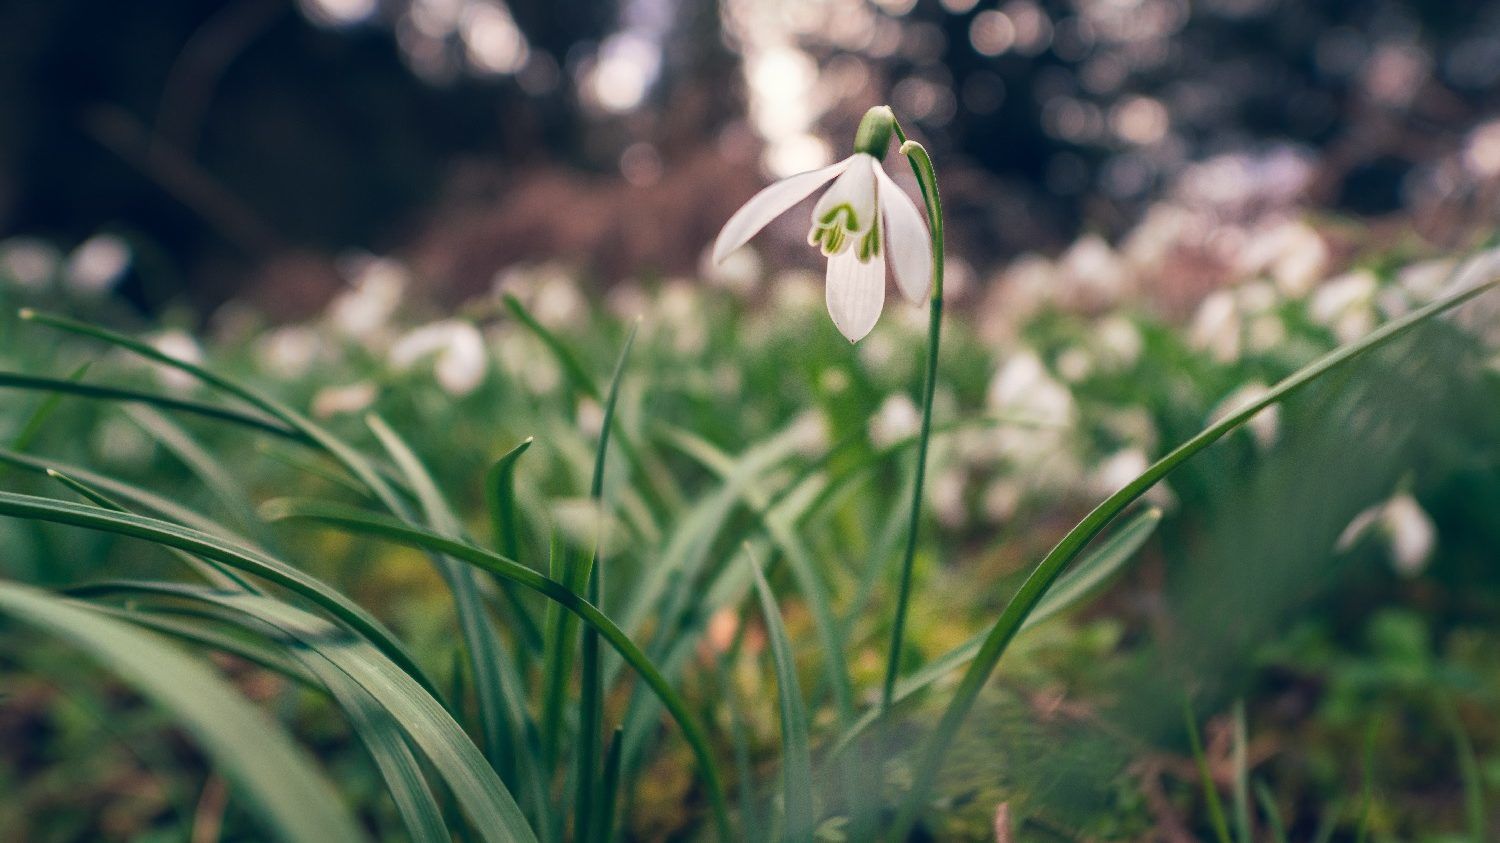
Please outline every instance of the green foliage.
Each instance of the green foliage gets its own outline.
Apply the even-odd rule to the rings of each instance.
[[[1500,580],[1478,560],[1492,537],[1463,504],[1500,499],[1500,484],[1469,469],[1500,428],[1496,377],[1478,366],[1473,338],[1432,320],[1479,289],[1408,310],[1360,341],[1340,346],[1299,301],[1281,302],[1285,347],[1212,361],[1168,325],[1134,317],[1138,356],[1111,359],[1096,325],[1056,312],[1028,321],[1015,347],[995,351],[960,321],[948,331],[935,385],[928,519],[902,588],[915,424],[899,422],[923,380],[919,325],[886,324],[853,352],[804,305],[773,301],[753,310],[716,292],[660,290],[652,321],[637,325],[594,308],[556,319],[514,295],[479,309],[495,353],[471,391],[386,362],[377,348],[316,325],[317,365],[280,372],[253,341],[215,341],[204,364],[181,362],[131,332],[37,312],[3,330],[64,337],[59,351],[4,339],[3,488],[0,492],[0,608],[91,655],[164,713],[129,743],[162,747],[162,729],[180,725],[231,789],[223,837],[304,839],[317,824],[354,838],[608,841],[694,835],[860,840],[878,832],[986,839],[1003,801],[1021,838],[1141,836],[1174,803],[1194,835],[1309,840],[1324,815],[1333,833],[1402,836],[1418,822],[1397,787],[1417,774],[1389,758],[1414,729],[1441,735],[1455,796],[1429,827],[1483,837],[1500,736],[1475,712],[1495,700],[1492,637],[1473,624],[1500,608]],[[1404,489],[1417,501],[1464,501],[1434,513],[1442,550],[1426,582],[1448,597],[1442,612],[1397,609],[1412,583],[1384,567],[1392,518],[1330,550],[1354,515]],[[30,676],[51,676],[66,649],[2,628],[0,694]],[[1292,689],[1312,718],[1277,723],[1266,684],[1285,674],[1319,677],[1319,690]],[[182,648],[226,654],[239,681],[269,686],[260,711]],[[203,767],[159,757],[148,766],[166,793],[200,791]],[[881,706],[895,606],[909,593],[902,672]],[[34,838],[83,834],[12,788]],[[4,757],[0,783],[83,760],[71,752],[38,760]],[[1188,757],[1199,777],[1143,784],[1140,763]],[[1142,556],[1170,580],[1154,609],[1128,567]],[[1300,768],[1259,754],[1257,741],[1297,731]],[[181,836],[192,813],[166,809],[134,830]],[[1329,618],[1370,610],[1363,640],[1346,641]],[[1216,413],[1226,394],[1251,381],[1277,384]],[[1034,379],[1010,390],[1004,367],[1030,356]],[[1195,700],[1190,751],[1177,713],[1186,694]],[[106,680],[93,679],[101,710],[117,707]],[[1102,598],[1101,618],[1061,618]],[[342,388],[369,382],[372,394],[351,405]],[[1357,762],[1368,734],[1373,758],[1367,775]]]

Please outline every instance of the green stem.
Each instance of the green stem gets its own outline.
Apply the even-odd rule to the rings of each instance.
[[[887,667],[881,698],[881,710],[891,706],[899,673],[911,585],[913,564],[920,527],[921,505],[931,430],[932,410],[936,381],[941,327],[944,254],[943,220],[936,178],[930,157],[920,144],[908,139],[898,123],[893,123],[896,135],[901,142],[900,153],[908,157],[919,184],[928,218],[933,260],[927,358],[922,401],[922,414],[907,537],[902,564]]]

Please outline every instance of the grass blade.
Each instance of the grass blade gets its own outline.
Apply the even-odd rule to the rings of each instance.
[[[1236,839],[1241,843],[1254,843],[1251,821],[1249,777],[1247,746],[1247,726],[1244,699],[1235,701],[1232,711],[1232,759],[1234,778],[1232,791]]]
[[[650,688],[682,729],[699,765],[712,807],[720,839],[731,840],[727,804],[720,775],[706,735],[683,698],[640,649],[614,622],[564,584],[487,550],[443,537],[405,524],[350,508],[311,502],[271,501],[262,507],[262,515],[271,520],[303,519],[355,532],[366,533],[411,546],[446,554],[473,564],[541,594],[597,631]]]
[[[528,437],[495,462],[486,474],[484,485],[487,508],[491,521],[492,540],[497,551],[509,559],[521,560],[518,509],[515,498],[515,472],[520,458],[533,443],[533,437]],[[505,580],[496,580],[513,614],[524,645],[520,650],[524,666],[530,660],[526,657],[529,651],[539,651],[542,646],[541,632],[531,612],[517,593],[513,584]]]
[[[1060,578],[1022,625],[1022,632],[1080,604],[1095,594],[1132,559],[1161,522],[1162,514],[1158,508],[1152,507],[1134,516],[1098,547]],[[982,647],[985,635],[981,633],[898,682],[891,711],[898,714],[909,701],[956,669],[972,661]],[[830,755],[838,755],[871,728],[886,719],[886,714],[877,708],[869,711],[848,728],[833,745]]]
[[[1213,780],[1206,756],[1204,752],[1192,708],[1189,702],[1184,699],[1184,719],[1192,754],[1199,777],[1211,824],[1219,843],[1233,843],[1215,782]]]
[[[1271,839],[1271,843],[1288,843],[1287,833],[1280,809],[1276,802],[1274,794],[1270,790],[1262,781],[1256,780],[1253,784],[1253,790],[1262,812],[1265,816]]]
[[[173,397],[145,391],[36,376],[15,372],[0,372],[0,388],[8,388],[43,391],[59,395],[72,395],[89,399],[138,403],[229,422],[284,438],[303,439],[297,431],[272,419],[260,415],[198,401]]]
[[[164,709],[195,738],[221,774],[235,786],[237,795],[251,806],[249,814],[280,839],[300,843],[351,843],[365,839],[336,791],[283,730],[235,692],[210,669],[154,636],[79,603],[14,583],[0,582],[0,612],[74,643]]]
[[[754,583],[767,629],[770,648],[777,678],[782,734],[783,797],[786,822],[785,839],[794,843],[811,843],[815,828],[812,774],[807,711],[801,692],[790,642],[781,618],[779,607],[759,565],[752,557],[746,557],[754,575]]]
[[[594,819],[596,770],[602,750],[602,708],[603,682],[599,636],[593,629],[585,629],[581,644],[581,677],[575,811],[575,838],[587,842],[592,836],[590,825]],[[605,578],[602,566],[604,476],[611,433],[613,427],[621,383],[640,323],[638,319],[629,332],[614,371],[605,403],[590,488],[590,495],[601,523],[596,533],[593,556],[585,571],[589,602],[602,609],[604,605]]]
[[[934,783],[940,765],[963,722],[1012,639],[1054,581],[1077,555],[1121,512],[1180,465],[1262,411],[1343,364],[1406,333],[1417,326],[1494,288],[1500,279],[1491,279],[1431,302],[1355,341],[1324,355],[1276,384],[1265,395],[1214,423],[1154,463],[1145,472],[1098,505],[1049,552],[1028,577],[992,627],[923,752],[908,793],[891,834],[900,840],[910,833]]]
[[[435,687],[402,643],[378,620],[338,591],[300,570],[253,548],[166,521],[89,506],[0,491],[0,515],[45,521],[139,538],[182,550],[260,577],[292,590],[312,601],[372,642],[437,697]]]
[[[418,685],[405,671],[371,646],[351,636],[321,618],[273,598],[204,589],[177,584],[133,581],[78,590],[82,593],[100,595],[113,593],[142,594],[190,601],[226,608],[242,618],[247,627],[258,632],[268,626],[295,645],[290,651],[300,658],[300,650],[310,651],[334,666],[388,714],[440,775],[462,805],[480,836],[489,843],[536,840],[512,797],[486,759],[437,698]],[[303,661],[321,679],[327,676],[316,661]]]

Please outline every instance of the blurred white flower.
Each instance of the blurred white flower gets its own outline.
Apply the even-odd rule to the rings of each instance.
[[[1097,304],[1110,304],[1120,301],[1133,288],[1134,278],[1129,264],[1118,255],[1103,238],[1096,234],[1088,234],[1077,240],[1059,259],[1060,282],[1066,287],[1070,298],[1078,298]]]
[[[982,505],[985,515],[993,521],[1001,522],[1009,520],[1017,510],[1024,496],[1024,490],[1019,484],[1009,478],[1002,478],[992,483],[984,494]]]
[[[128,243],[116,235],[102,234],[90,238],[78,246],[69,256],[63,270],[63,280],[69,289],[82,294],[97,294],[107,292],[114,286],[129,267],[132,255]]]
[[[1062,351],[1057,360],[1057,369],[1060,376],[1065,380],[1071,383],[1076,383],[1088,377],[1094,371],[1094,360],[1087,350],[1080,347],[1074,346]]]
[[[900,392],[887,396],[876,413],[869,422],[869,435],[872,443],[879,447],[886,447],[902,439],[916,434],[919,428],[921,417],[920,410],[909,397]]]
[[[923,303],[931,290],[932,249],[923,219],[912,200],[886,175],[878,159],[861,151],[838,163],[781,180],[762,190],[729,219],[714,244],[713,261],[719,264],[773,220],[830,181],[834,182],[814,206],[808,242],[820,249],[828,259],[825,296],[830,315],[841,332],[853,342],[868,334],[883,308],[885,293],[885,254],[888,250],[898,286],[912,303]]]
[[[27,237],[14,237],[0,243],[0,282],[8,282],[24,289],[40,289],[49,284],[57,273],[60,256],[55,247],[39,239]]]
[[[268,373],[282,379],[297,379],[307,374],[324,347],[320,332],[305,326],[286,326],[271,331],[260,338],[255,345],[255,353],[260,366]]]
[[[409,370],[419,361],[430,357],[435,358],[434,374],[440,386],[449,394],[460,397],[471,393],[481,385],[489,369],[489,360],[483,336],[473,324],[460,320],[445,320],[414,329],[397,340],[390,350],[389,359],[391,366],[398,370]]]
[[[1372,330],[1375,325],[1374,299],[1378,288],[1378,279],[1367,270],[1357,270],[1332,279],[1317,287],[1309,301],[1309,316],[1316,322],[1330,328],[1341,343],[1352,342]]]
[[[490,334],[490,344],[496,348],[499,360],[505,372],[519,381],[533,394],[542,395],[550,393],[561,384],[563,373],[555,358],[532,333],[507,324],[495,328]]]
[[[1295,220],[1282,220],[1252,232],[1239,256],[1237,270],[1244,278],[1269,274],[1282,294],[1291,297],[1300,297],[1308,292],[1326,271],[1331,257],[1329,248],[1322,235],[1304,222]]]
[[[1234,362],[1240,354],[1241,320],[1235,294],[1229,290],[1217,290],[1202,301],[1195,315],[1190,328],[1190,340],[1193,345],[1210,353],[1215,360],[1224,363]]]
[[[362,412],[373,404],[378,394],[377,386],[371,381],[361,381],[349,385],[325,387],[314,395],[312,403],[313,414],[320,418],[328,418],[336,415]]]
[[[1387,542],[1393,566],[1397,572],[1405,576],[1413,576],[1421,572],[1429,562],[1436,545],[1437,537],[1436,528],[1430,517],[1411,494],[1402,492],[1357,514],[1340,535],[1335,545],[1337,552],[1344,552],[1352,548],[1373,529]]]
[[[1023,350],[1010,357],[991,382],[988,391],[989,405],[997,410],[1012,411],[1050,423],[1065,424],[1071,421],[1074,403],[1071,392],[1063,385],[1051,377],[1041,359],[1031,350]]]
[[[965,500],[966,477],[963,471],[955,468],[948,468],[935,473],[931,480],[929,498],[932,510],[939,523],[948,528],[955,528],[963,525],[967,518],[967,506]]]
[[[171,358],[193,364],[201,364],[204,359],[203,349],[192,336],[182,330],[172,329],[160,333],[149,339],[151,346],[161,353]],[[198,381],[194,376],[179,369],[165,366],[154,366],[153,370],[161,383],[170,389],[181,391],[191,389]]]
[[[395,261],[381,258],[365,260],[353,279],[350,289],[333,300],[328,309],[328,319],[338,333],[361,342],[370,343],[386,330],[388,321],[401,304],[408,281],[406,270]]]
[[[805,410],[792,421],[791,430],[797,452],[805,457],[823,454],[830,446],[831,437],[827,419],[820,410]]]
[[[577,424],[580,432],[590,439],[598,439],[603,429],[604,415],[602,406],[596,401],[588,397],[582,397],[577,404],[576,416]]]
[[[580,289],[574,272],[558,264],[546,264],[535,269],[535,289],[528,302],[530,313],[542,324],[553,329],[575,326],[580,323],[586,312],[586,302]]]
[[[1139,359],[1144,347],[1144,341],[1139,329],[1131,320],[1116,313],[1104,317],[1094,325],[1093,336],[1100,352],[1100,360],[1115,369],[1126,369],[1134,365]]]
[[[1091,473],[1088,483],[1090,492],[1099,498],[1111,495],[1142,474],[1151,465],[1147,454],[1139,448],[1129,447],[1115,452],[1096,465]]]
[[[1210,413],[1212,422],[1216,422],[1263,398],[1270,389],[1264,384],[1252,381],[1239,386],[1220,401]],[[1272,404],[1257,413],[1245,423],[1258,445],[1264,450],[1274,444],[1279,434],[1280,408],[1278,404]]]
[[[702,274],[711,283],[725,288],[739,295],[747,295],[755,291],[763,270],[759,255],[754,250],[741,248],[736,250],[721,261],[705,260]]]

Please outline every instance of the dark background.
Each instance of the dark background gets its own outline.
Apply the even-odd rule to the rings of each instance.
[[[813,166],[840,155],[863,109],[887,100],[940,161],[955,243],[975,267],[986,268],[1025,249],[1059,250],[1084,231],[1117,237],[1155,200],[1194,189],[1191,164],[1231,155],[1263,167],[1290,160],[1311,171],[1287,200],[1356,216],[1401,215],[1464,193],[1448,161],[1495,106],[1500,67],[1500,9],[1493,3],[1336,0],[1071,0],[1067,2],[696,0],[240,0],[224,3],[12,0],[0,5],[0,235],[37,235],[67,248],[102,230],[126,237],[137,258],[124,292],[148,308],[186,297],[205,310],[237,293],[288,316],[316,305],[339,284],[334,258],[351,249],[400,254],[413,262],[435,295],[453,298],[482,289],[503,265],[559,257],[604,278],[693,271],[720,221],[759,185],[801,159]],[[808,147],[806,137],[826,139],[821,159],[776,151]],[[812,69],[808,79],[786,81],[785,67]]]

